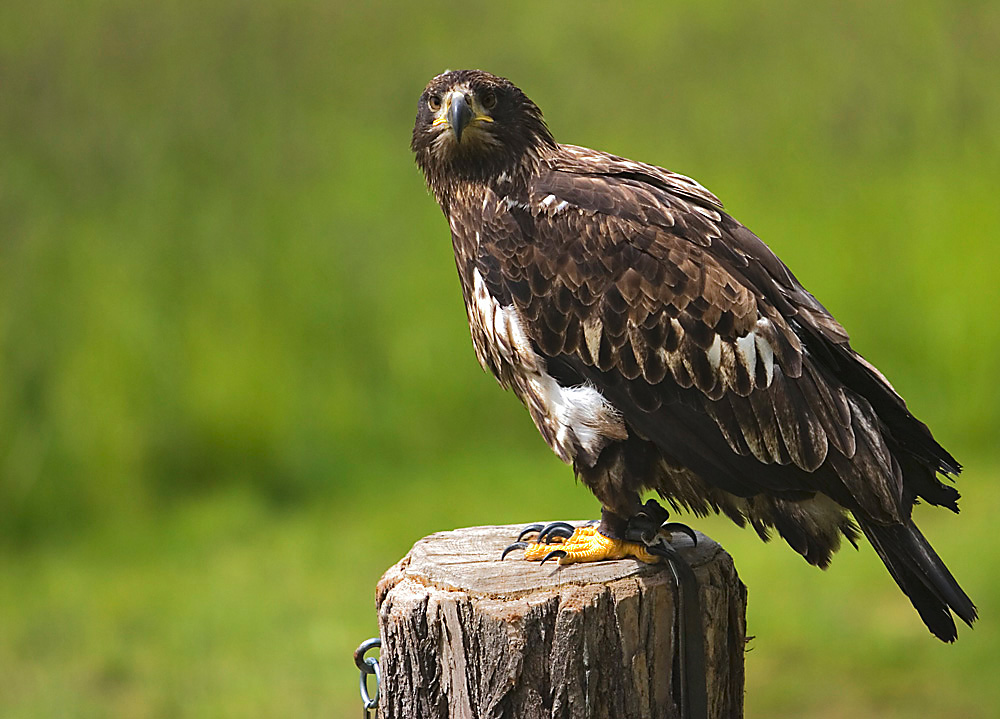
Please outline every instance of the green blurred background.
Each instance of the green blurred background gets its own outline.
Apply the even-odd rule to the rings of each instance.
[[[480,67],[511,77],[542,107],[557,138],[661,164],[696,177],[771,245],[851,331],[857,348],[880,366],[966,468],[962,517],[920,510],[920,524],[979,605],[983,620],[951,647],[932,640],[869,549],[845,551],[824,575],[781,544],[767,545],[721,521],[695,521],[729,548],[749,589],[748,717],[1000,717],[1000,582],[992,506],[997,505],[1000,345],[997,233],[1000,226],[1000,5],[994,2],[645,2],[613,10],[609,3],[394,3],[201,1],[39,0],[0,4],[0,717],[340,717],[359,711],[351,649],[376,631],[372,591],[379,575],[423,535],[455,526],[594,516],[598,504],[543,445],[522,408],[480,371],[471,349],[445,223],[413,164],[407,146],[417,97],[428,78],[447,68]]]

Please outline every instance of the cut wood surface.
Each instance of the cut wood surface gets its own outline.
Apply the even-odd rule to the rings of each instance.
[[[378,717],[427,719],[579,717],[679,717],[673,683],[676,650],[674,618],[676,591],[671,573],[664,565],[647,565],[631,560],[559,566],[554,560],[543,565],[522,560],[517,550],[501,562],[501,551],[514,540],[523,525],[473,527],[434,534],[418,541],[407,555],[385,573],[377,588],[383,682]],[[706,670],[710,718],[742,717],[746,593],[729,556],[716,542],[699,533],[697,546],[679,533],[672,542],[697,575],[706,641]]]

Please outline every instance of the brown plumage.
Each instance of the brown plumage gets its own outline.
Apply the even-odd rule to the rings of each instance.
[[[509,81],[480,71],[455,71],[434,78],[420,98],[412,142],[416,160],[449,222],[473,341],[480,362],[523,401],[545,440],[602,502],[607,534],[639,509],[639,493],[651,488],[672,505],[699,513],[720,512],[766,537],[772,528],[811,563],[825,568],[843,536],[854,543],[862,530],[934,635],[948,641],[957,637],[952,612],[971,625],[977,610],[914,525],[910,513],[918,498],[957,512],[958,493],[936,475],[958,475],[960,466],[911,413],[885,378],[850,347],[846,331],[757,237],[726,213],[717,198],[695,181],[662,168],[554,141],[537,107]]]

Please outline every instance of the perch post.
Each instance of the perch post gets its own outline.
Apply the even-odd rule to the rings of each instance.
[[[668,568],[629,560],[562,566],[521,561],[516,554],[500,562],[500,553],[521,528],[513,525],[469,528],[433,534],[417,542],[406,556],[384,574],[376,592],[382,646],[380,660],[383,679],[378,715],[381,719],[582,718],[626,717],[655,719],[680,717],[674,683],[676,649],[674,613],[676,588]],[[686,537],[675,534],[674,545],[697,575],[705,639],[705,666],[709,718],[730,719],[742,717],[746,594],[729,555],[711,539],[699,533],[697,547]]]

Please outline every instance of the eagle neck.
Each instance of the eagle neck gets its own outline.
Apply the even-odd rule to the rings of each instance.
[[[532,147],[524,153],[518,162],[496,172],[468,178],[452,177],[448,181],[432,184],[432,189],[440,206],[447,216],[451,216],[451,208],[457,203],[473,197],[480,198],[487,194],[493,194],[500,198],[515,198],[522,200],[527,197],[531,178],[537,175],[542,159],[540,154]]]

